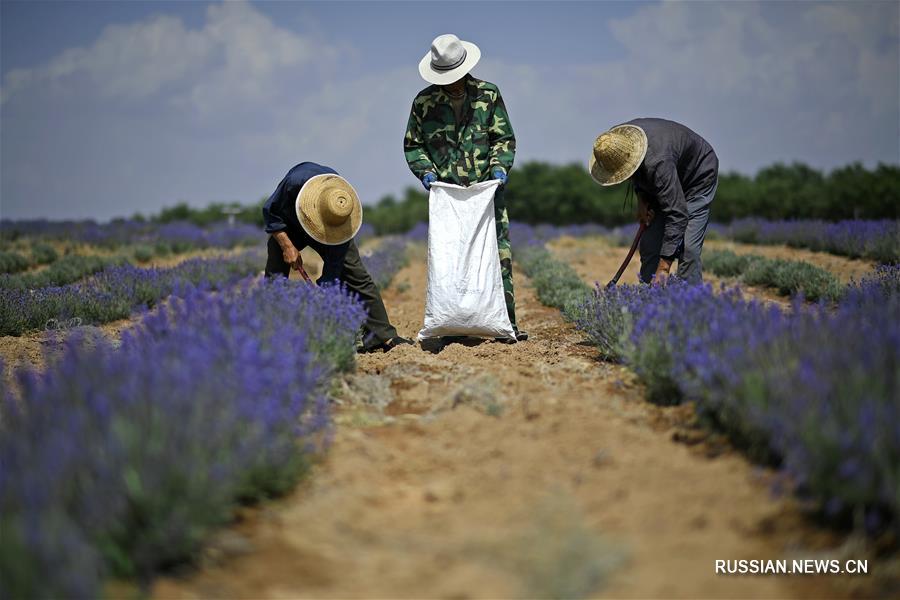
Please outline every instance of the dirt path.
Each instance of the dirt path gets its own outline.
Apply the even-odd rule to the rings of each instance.
[[[358,372],[341,382],[334,446],[306,484],[282,500],[244,512],[240,522],[216,537],[197,571],[160,580],[152,593],[157,598],[397,598],[615,597],[744,598],[818,597],[843,595],[839,579],[715,576],[715,559],[792,558],[797,548],[821,547],[833,541],[803,524],[791,500],[770,497],[766,477],[726,446],[707,439],[694,445],[672,441],[699,433],[683,426],[688,419],[684,408],[664,409],[643,402],[640,389],[624,369],[597,362],[594,351],[552,310],[541,306],[521,275],[517,293],[521,326],[532,334],[533,340],[512,346],[494,343],[452,344],[434,353],[411,347],[360,358]],[[425,285],[424,257],[416,256],[384,297],[401,335],[414,336],[422,323]]]

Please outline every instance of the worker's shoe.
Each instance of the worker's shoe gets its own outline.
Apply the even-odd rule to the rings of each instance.
[[[357,346],[357,353],[371,353],[380,350],[384,352],[388,352],[400,345],[415,345],[415,343],[410,339],[399,336],[395,336],[379,344],[367,347],[368,346]]]
[[[399,336],[395,336],[382,344],[381,346],[384,352],[387,352],[395,348],[400,345],[408,345],[415,346],[415,342],[410,339]]]
[[[514,334],[514,338],[495,338],[495,341],[502,343],[509,344],[513,344],[519,341],[526,341],[529,337],[527,332],[519,330],[516,326],[513,326]]]

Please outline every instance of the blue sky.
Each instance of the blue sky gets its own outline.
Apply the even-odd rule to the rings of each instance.
[[[899,4],[895,2],[676,2],[556,2],[423,4],[383,2],[226,2],[1,2],[0,11],[0,213],[3,218],[107,218],[153,212],[181,200],[200,206],[212,201],[251,201],[269,193],[290,166],[304,159],[327,163],[349,178],[367,203],[416,183],[404,164],[401,143],[411,99],[424,85],[415,68],[435,35],[452,32],[481,46],[482,60],[473,73],[500,85],[519,141],[518,159],[585,163],[593,137],[609,126],[637,116],[662,116],[684,122],[707,138],[717,150],[723,168],[750,173],[771,162],[800,160],[826,170],[855,160],[868,164],[900,161],[900,79]]]

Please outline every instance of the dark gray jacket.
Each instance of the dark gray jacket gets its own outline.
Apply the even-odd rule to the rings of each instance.
[[[650,202],[651,206],[664,217],[664,235],[660,255],[664,257],[674,256],[683,240],[688,218],[686,199],[705,191],[716,182],[718,174],[718,159],[712,147],[699,135],[685,126],[672,121],[656,118],[640,118],[627,122],[643,129],[648,139],[648,149],[642,164],[632,176],[636,192]]]

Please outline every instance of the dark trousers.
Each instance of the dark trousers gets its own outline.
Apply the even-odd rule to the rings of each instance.
[[[688,221],[684,239],[676,255],[678,262],[677,276],[691,284],[699,284],[702,280],[702,266],[701,255],[710,215],[710,206],[716,192],[718,179],[710,187],[686,198],[688,210]],[[648,284],[655,274],[659,264],[664,232],[664,220],[661,215],[657,215],[642,236],[639,247],[641,263],[640,280]]]
[[[345,284],[347,288],[358,295],[368,313],[367,321],[363,324],[364,334],[364,345],[368,348],[375,347],[396,336],[397,332],[390,322],[379,290],[362,263],[355,240],[336,246],[322,244],[312,239],[304,232],[295,232],[287,231],[289,239],[299,251],[309,246],[320,255],[324,262],[323,272],[317,283],[331,282],[337,280]],[[282,249],[274,237],[270,236],[268,243],[268,255],[265,270],[265,277],[279,276],[289,277],[290,265],[284,261]]]

